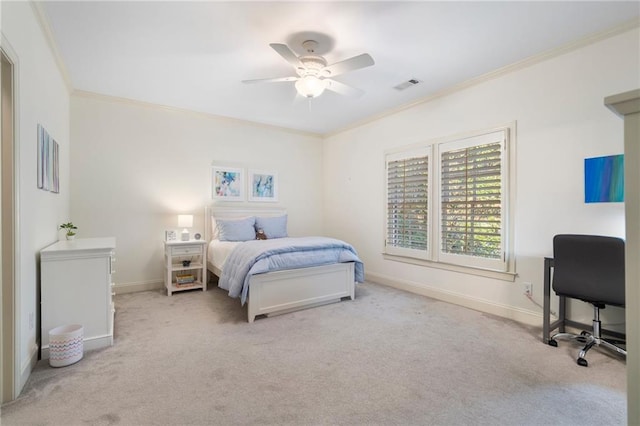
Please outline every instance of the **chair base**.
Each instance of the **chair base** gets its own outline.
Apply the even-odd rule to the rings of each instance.
[[[616,344],[624,344],[624,341],[609,339],[605,339],[601,337],[601,323],[599,319],[599,308],[595,305],[594,308],[593,333],[583,331],[579,334],[567,333],[563,332],[554,334],[548,342],[549,345],[556,347],[558,346],[556,339],[566,339],[573,340],[585,345],[582,350],[581,350],[577,359],[577,364],[581,366],[587,367],[588,363],[585,357],[588,351],[595,346],[601,347],[600,346],[626,357],[627,351]]]

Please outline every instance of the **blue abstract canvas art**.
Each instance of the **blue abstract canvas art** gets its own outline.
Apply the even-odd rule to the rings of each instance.
[[[274,202],[278,201],[278,190],[277,173],[261,171],[249,170],[249,183],[250,187],[249,196],[249,201],[268,202]]]
[[[218,166],[214,166],[212,176],[212,198],[222,201],[244,201],[244,184],[243,182],[244,170],[239,168],[226,167]]]
[[[590,158],[585,159],[584,165],[585,173],[585,203],[616,202],[624,202],[624,154]]]

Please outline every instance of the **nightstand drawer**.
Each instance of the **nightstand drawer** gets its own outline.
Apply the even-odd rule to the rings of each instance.
[[[202,254],[202,245],[197,245],[199,246],[191,246],[175,247],[171,247],[171,254],[175,256],[182,255],[195,255]]]

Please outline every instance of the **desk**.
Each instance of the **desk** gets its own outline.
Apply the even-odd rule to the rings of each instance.
[[[551,337],[551,333],[556,329],[560,332],[565,332],[565,326],[568,326],[583,330],[592,330],[592,324],[586,324],[574,321],[566,318],[566,296],[559,296],[558,320],[551,322],[550,304],[551,300],[551,281],[552,269],[554,266],[554,258],[544,257],[544,290],[543,313],[543,342],[548,344]],[[601,329],[601,333],[608,335],[617,339],[625,339],[625,334],[605,329]]]

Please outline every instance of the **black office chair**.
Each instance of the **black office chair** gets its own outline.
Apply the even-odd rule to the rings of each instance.
[[[556,295],[579,299],[592,304],[594,309],[593,328],[592,333],[585,331],[578,335],[562,332],[553,335],[547,344],[557,347],[559,343],[554,339],[565,338],[574,339],[585,345],[578,355],[577,362],[579,366],[589,366],[585,358],[587,351],[596,346],[601,346],[622,355],[626,356],[626,350],[617,345],[625,343],[619,340],[605,339],[601,336],[601,323],[599,317],[599,310],[604,309],[605,305],[620,306],[625,307],[625,245],[622,239],[611,237],[583,235],[565,235],[555,235],[553,242],[554,258],[554,268],[552,285]]]

